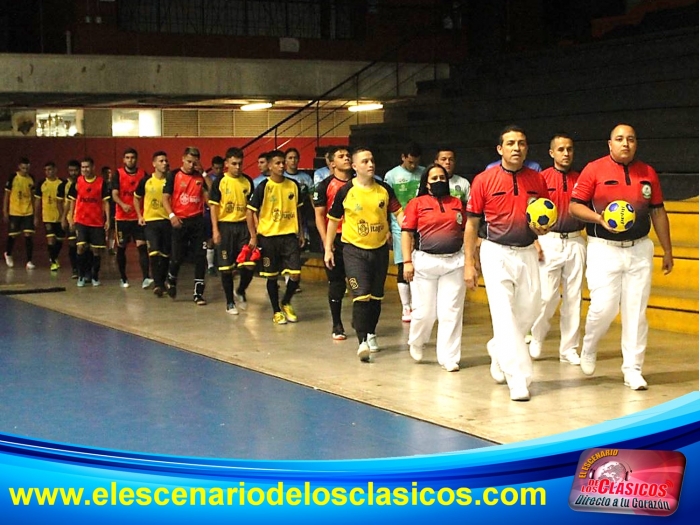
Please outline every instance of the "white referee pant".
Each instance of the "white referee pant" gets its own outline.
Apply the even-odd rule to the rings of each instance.
[[[648,237],[635,241],[609,241],[589,236],[588,245],[586,278],[590,292],[590,305],[587,317],[583,342],[582,354],[595,353],[600,340],[619,311],[621,311],[622,323],[621,345],[623,358],[622,369],[623,373],[634,371],[641,372],[644,360],[648,331],[646,312],[651,286],[651,275],[654,249],[653,242]]]
[[[560,329],[561,337],[558,351],[562,357],[578,348],[581,304],[581,293],[583,281],[586,252],[586,244],[580,232],[574,232],[563,238],[561,233],[551,232],[538,238],[545,260],[539,264],[541,293],[543,306],[531,330],[532,338],[541,343],[545,340],[551,326],[550,322],[559,303],[561,285]]]
[[[540,289],[538,257],[534,244],[527,247],[511,247],[484,240],[481,245],[480,256],[482,272],[486,288],[494,335],[489,344],[493,354],[504,373],[510,389],[527,387],[530,383],[533,369],[531,359],[524,339],[541,309],[542,302]]]
[[[437,337],[437,358],[440,365],[459,363],[461,356],[461,343],[466,285],[464,278],[464,250],[451,254],[441,255],[431,254],[421,251],[414,251],[412,255],[414,270],[414,278],[411,284],[413,306],[408,344],[422,346],[429,341],[434,323],[438,320]]]

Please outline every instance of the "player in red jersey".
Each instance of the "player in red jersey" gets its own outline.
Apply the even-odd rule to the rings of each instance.
[[[75,228],[77,240],[77,261],[79,272],[77,287],[85,286],[88,274],[91,274],[92,286],[100,286],[99,275],[102,255],[106,248],[106,232],[110,228],[109,209],[109,193],[107,181],[94,173],[94,162],[92,158],[87,157],[81,161],[81,175],[71,187],[68,194],[69,206],[67,217],[70,226]],[[88,255],[89,250],[93,253],[91,267]]]
[[[163,206],[173,227],[172,236],[172,248],[168,278],[166,285],[169,296],[175,300],[177,293],[177,277],[186,252],[189,247],[194,256],[195,267],[193,299],[196,305],[207,305],[204,297],[206,266],[206,228],[204,214],[204,205],[208,200],[207,186],[202,173],[194,169],[200,158],[199,148],[187,147],[183,154],[181,167],[168,174],[163,192]]]
[[[316,186],[313,195],[313,201],[315,212],[315,223],[321,239],[325,240],[327,231],[328,220],[327,213],[333,203],[338,190],[348,182],[353,177],[352,162],[349,150],[344,146],[333,146],[327,151],[331,176],[324,179]],[[342,301],[346,291],[345,265],[342,254],[343,248],[342,235],[337,235],[333,245],[335,261],[335,267],[325,269],[328,280],[328,298],[332,319],[332,340],[346,340],[346,335],[341,316],[342,308]],[[342,219],[338,224],[337,232],[342,234]]]
[[[134,148],[129,148],[124,151],[123,158],[123,166],[117,169],[112,177],[111,190],[111,197],[116,205],[115,212],[115,225],[117,240],[117,262],[121,280],[120,285],[123,289],[129,287],[126,271],[127,260],[126,253],[126,246],[132,239],[135,243],[139,254],[139,262],[143,277],[142,288],[147,289],[153,282],[149,274],[149,259],[144,230],[143,226],[139,224],[137,212],[134,207],[134,193],[142,179],[147,175],[145,171],[137,166],[138,154]]]

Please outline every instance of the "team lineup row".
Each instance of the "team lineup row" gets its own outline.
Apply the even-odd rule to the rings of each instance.
[[[404,321],[411,322],[408,343],[410,357],[419,362],[437,320],[437,360],[447,372],[459,371],[463,308],[466,288],[476,288],[479,273],[483,274],[495,334],[487,346],[494,381],[507,384],[513,401],[528,401],[533,362],[539,355],[562,289],[560,361],[580,366],[584,375],[594,374],[597,344],[621,307],[623,323],[622,344],[624,384],[635,390],[647,389],[642,373],[647,332],[646,309],[651,283],[652,241],[647,237],[652,223],[664,251],[663,270],[667,274],[673,267],[670,233],[658,178],[653,168],[635,159],[637,139],[633,127],[621,123],[611,131],[608,155],[587,165],[580,175],[572,170],[574,142],[566,133],[556,134],[549,143],[553,166],[540,172],[526,164],[527,140],[523,129],[509,125],[499,136],[496,150],[501,159],[469,181],[454,174],[455,152],[445,147],[427,168],[420,166],[420,148],[412,143],[402,152],[401,164],[378,180],[371,150],[334,147],[327,152],[328,171],[303,184],[287,175],[285,157],[299,153],[275,151],[266,154],[267,172],[254,180],[242,173],[243,151],[230,147],[223,160],[223,174],[211,181],[198,170],[199,150],[186,148],[180,168],[170,171],[166,152],[155,152],[151,177],[136,166],[136,152],[128,149],[110,187],[94,173],[91,158],[81,161],[79,178],[74,163],[65,182],[52,176],[29,192],[28,162],[7,182],[4,212],[10,224],[6,262],[11,265],[11,242],[23,232],[27,238],[38,222],[40,202],[53,264],[63,236],[74,244],[78,286],[99,285],[100,258],[106,246],[105,231],[110,229],[109,198],[116,202],[117,243],[122,250],[132,238],[139,247],[146,288],[152,275],[155,295],[177,297],[177,276],[186,252],[191,252],[195,264],[194,303],[204,305],[207,238],[215,245],[228,314],[246,308],[246,291],[256,269],[265,278],[275,325],[299,320],[291,304],[301,273],[301,248],[308,237],[301,210],[308,205],[324,245],[333,340],[346,339],[341,316],[342,301],[347,289],[353,299],[352,320],[358,341],[357,357],[366,362],[379,347],[376,335],[390,254],[388,239],[392,238]],[[637,212],[637,221],[622,234],[615,231],[602,219],[602,210],[613,200],[627,200]],[[525,209],[536,198],[552,199],[560,213],[550,229],[527,223]],[[592,297],[580,356],[578,351],[581,292],[584,270]],[[283,298],[279,297],[278,275],[289,276]],[[205,217],[205,203],[211,208],[210,217]],[[585,222],[588,243],[581,233]],[[235,272],[241,276],[234,290]],[[528,348],[526,334],[533,334]]]

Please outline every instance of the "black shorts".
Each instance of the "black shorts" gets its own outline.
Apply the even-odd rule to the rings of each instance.
[[[180,263],[184,260],[187,253],[191,253],[195,261],[200,258],[206,258],[206,244],[205,221],[203,216],[200,215],[181,219],[182,225],[180,228],[172,228],[172,236],[171,257],[176,263]],[[204,269],[206,272],[206,261]]]
[[[77,240],[77,245],[88,245],[92,248],[106,248],[106,239],[104,227],[94,227],[75,223],[75,227]]]
[[[250,236],[246,222],[219,222],[218,226],[221,237],[220,245],[216,245],[218,261],[218,269],[221,271],[233,270],[237,265],[236,260],[242,248],[250,242]]]
[[[298,237],[294,234],[274,236],[267,237],[261,236],[258,237],[260,247],[262,254],[262,269],[259,274],[264,277],[274,277],[280,274],[299,275],[301,272],[301,263],[299,242]]]
[[[49,238],[54,237],[60,241],[64,240],[66,236],[62,226],[60,222],[56,222],[50,223],[45,222],[44,224],[46,232],[46,237]]]
[[[138,224],[138,221],[134,220],[117,220],[116,223],[117,244],[121,246],[127,244],[130,240],[137,241],[146,241],[144,227]]]
[[[388,269],[389,259],[389,245],[387,244],[377,249],[370,250],[359,248],[350,244],[346,244],[343,251],[347,281],[354,301],[366,301],[371,299],[382,300],[384,296],[384,287]]]
[[[169,257],[171,252],[172,238],[172,226],[169,220],[165,219],[161,220],[156,220],[147,222],[144,228],[149,256],[160,255],[164,257]]]
[[[206,240],[208,241],[212,238],[213,234],[211,220],[211,209],[207,206],[205,206],[204,211],[205,226],[205,230]]]
[[[75,224],[72,228],[69,223],[67,232],[67,239],[69,242],[73,242],[77,240],[77,235],[75,227]]]
[[[346,277],[346,273],[343,253],[344,249],[348,244],[340,241],[340,235],[337,235],[334,244],[334,260],[335,266],[331,269],[325,267],[327,278],[329,282],[344,282]]]
[[[17,236],[23,233],[35,233],[34,220],[34,215],[20,216],[9,215],[9,222],[8,235],[12,237]]]

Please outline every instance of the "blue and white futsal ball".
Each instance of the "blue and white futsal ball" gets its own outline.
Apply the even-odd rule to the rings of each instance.
[[[610,228],[618,232],[624,232],[628,230],[634,225],[636,218],[636,213],[631,204],[623,200],[617,200],[608,204],[603,213],[603,218]]]
[[[547,229],[553,226],[557,220],[558,214],[555,204],[551,200],[544,198],[538,198],[529,204],[526,210],[528,223],[534,227]]]

